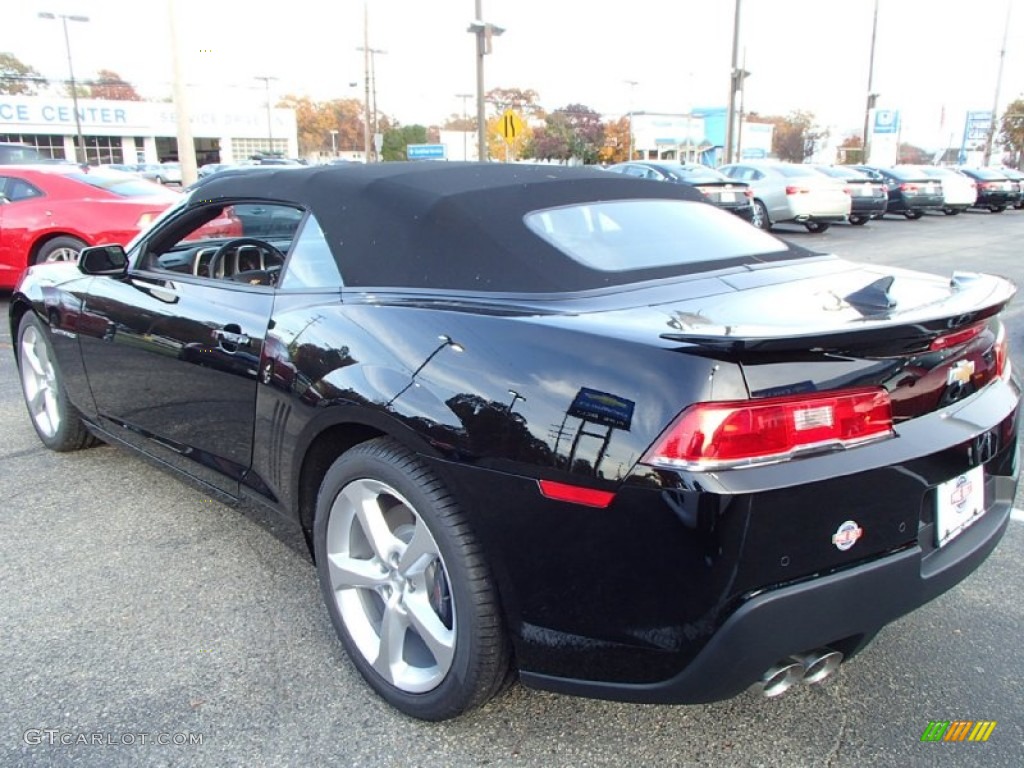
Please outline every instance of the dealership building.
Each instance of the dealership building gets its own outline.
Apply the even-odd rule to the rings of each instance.
[[[87,160],[90,164],[111,163],[152,163],[178,159],[177,140],[177,119],[174,104],[167,102],[78,99],[78,114]],[[276,153],[289,157],[298,157],[297,125],[294,109],[235,108],[221,105],[197,105],[190,108],[192,133],[198,165],[213,162],[236,163],[257,154]],[[0,95],[0,140],[26,143],[55,159],[73,158],[78,130],[72,98]]]

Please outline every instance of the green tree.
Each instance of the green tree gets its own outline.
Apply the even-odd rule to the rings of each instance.
[[[407,160],[407,145],[412,144],[420,144],[427,143],[427,127],[420,125],[400,126],[396,124],[388,130],[383,131],[382,160],[387,161]]]
[[[0,52],[0,94],[9,95],[34,95],[50,84],[40,74],[35,68],[22,62],[10,52]]]
[[[999,139],[1009,152],[1013,153],[1016,157],[1016,167],[1020,169],[1024,162],[1024,99],[1019,98],[1009,104],[1001,118]]]

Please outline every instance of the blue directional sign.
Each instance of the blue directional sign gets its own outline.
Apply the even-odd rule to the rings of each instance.
[[[446,159],[446,145],[442,144],[411,144],[407,146],[407,158],[410,160],[429,160]]]

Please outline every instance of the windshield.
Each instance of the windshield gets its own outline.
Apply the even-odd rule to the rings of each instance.
[[[111,193],[123,197],[158,197],[176,201],[179,195],[132,174],[94,169],[88,172],[74,172],[66,174],[68,178]]]

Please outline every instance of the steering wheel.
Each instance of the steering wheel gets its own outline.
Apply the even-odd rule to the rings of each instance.
[[[224,260],[228,253],[245,246],[252,246],[260,249],[260,269],[266,269],[283,266],[286,256],[274,246],[267,242],[254,237],[240,237],[228,241],[222,244],[211,257],[208,267],[208,276],[215,279],[228,276],[221,274]],[[268,256],[276,260],[276,264],[266,264]]]

